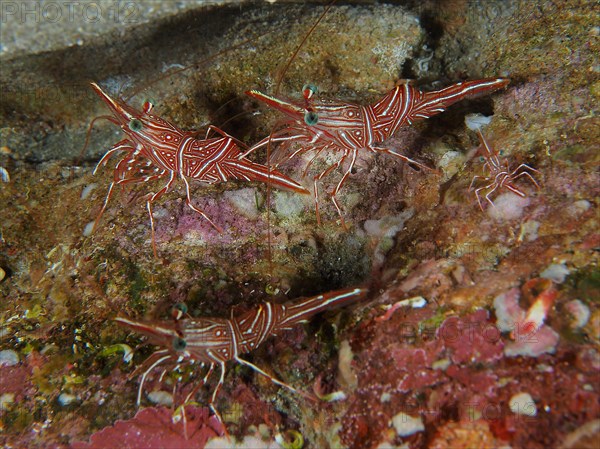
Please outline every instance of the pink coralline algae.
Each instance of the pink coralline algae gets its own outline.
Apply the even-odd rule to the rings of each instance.
[[[383,314],[362,325],[349,341],[354,353],[353,368],[357,375],[357,387],[348,397],[348,410],[343,419],[340,435],[344,444],[354,448],[374,449],[382,445],[419,447],[493,447],[507,445],[514,447],[551,447],[561,435],[596,417],[600,406],[595,389],[598,377],[597,351],[591,346],[575,348],[567,343],[557,346],[558,336],[545,321],[558,293],[551,280],[534,278],[524,284],[521,289],[510,289],[495,298],[496,316],[484,309],[479,309],[462,316],[446,316],[442,310],[426,307],[420,309],[399,308],[389,316]],[[425,430],[403,438],[392,433],[391,422],[400,412],[422,420]],[[510,399],[523,392],[529,394],[538,411],[535,417],[515,414],[509,407]],[[521,342],[519,328],[528,330],[532,338]],[[483,431],[488,444],[478,440]],[[461,446],[462,436],[470,443]],[[517,352],[530,357],[516,358]]]
[[[461,317],[447,317],[441,324],[436,324],[437,319],[428,308],[418,309],[406,308],[397,311],[385,321],[374,318],[371,327],[367,325],[351,343],[355,352],[355,369],[358,375],[358,388],[349,398],[351,405],[345,417],[341,434],[344,443],[352,447],[374,448],[378,446],[387,424],[399,411],[415,416],[422,415],[427,433],[429,427],[448,417],[465,418],[490,406],[497,394],[499,377],[493,367],[503,359],[503,341],[487,310],[480,309]],[[386,401],[381,400],[382,393],[386,393]],[[423,437],[415,435],[409,438],[419,439]]]
[[[7,393],[14,394],[17,401],[19,401],[29,393],[33,387],[30,382],[31,376],[31,371],[26,367],[22,365],[9,367],[8,366],[0,367],[0,395]]]
[[[498,332],[494,325],[489,321],[488,312],[484,310],[479,310],[463,318],[453,317],[446,319],[435,333],[435,339],[420,348],[409,346],[396,347],[390,350],[390,357],[396,362],[396,366],[402,373],[398,378],[397,389],[402,392],[409,392],[416,389],[434,385],[444,379],[443,371],[433,368],[436,361],[448,357],[455,366],[464,364],[479,363],[489,363],[501,359],[503,345]],[[423,335],[427,334],[426,326],[423,330]]]
[[[488,312],[484,310],[478,310],[463,318],[453,317],[446,319],[440,328],[437,333],[437,338],[442,339],[445,346],[450,352],[450,357],[453,363],[460,364],[476,362],[487,363],[499,360],[502,356],[502,344],[498,330],[489,320]]]
[[[179,236],[207,243],[220,244],[235,244],[237,232],[246,232],[255,226],[252,220],[245,217],[225,202],[220,203],[211,198],[204,198],[200,207],[214,221],[225,230],[222,234],[215,230],[202,216],[186,208],[180,209],[175,202],[168,202],[164,207],[173,218],[172,220],[162,220],[156,230],[157,242],[168,242]]]
[[[209,418],[210,413],[208,408],[201,408],[189,406],[185,409],[187,420],[186,428],[187,432],[187,440],[185,436],[183,420],[173,423],[173,411],[167,408],[147,408],[138,412],[133,419],[124,421],[119,420],[113,426],[107,427],[93,434],[88,442],[77,442],[72,444],[72,449],[98,449],[119,448],[124,449],[131,448],[158,449],[203,448],[209,439],[216,437],[224,433],[224,429],[214,415]]]

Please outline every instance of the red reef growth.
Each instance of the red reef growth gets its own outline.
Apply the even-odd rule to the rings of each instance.
[[[119,420],[112,426],[103,429],[92,435],[89,442],[77,442],[72,444],[72,449],[141,448],[150,449],[173,449],[185,447],[203,448],[209,439],[223,434],[224,430],[214,415],[210,416],[209,408],[201,408],[189,406],[186,408],[187,426],[187,440],[184,434],[183,421],[173,423],[173,411],[167,408],[147,408],[139,411],[134,418],[125,421]]]
[[[516,343],[510,339],[509,329],[504,329],[487,310],[480,309],[463,316],[445,317],[428,306],[422,309],[399,309],[387,320],[372,319],[361,326],[350,341],[354,354],[354,370],[358,376],[358,387],[348,398],[348,407],[340,433],[343,443],[350,448],[375,448],[385,440],[392,445],[409,444],[411,448],[441,447],[461,447],[464,442],[489,441],[514,447],[542,448],[554,445],[573,429],[584,424],[600,414],[600,401],[592,386],[600,384],[600,370],[592,363],[583,371],[577,365],[582,348],[571,347],[566,343],[555,347],[555,354],[541,353],[527,357],[506,355],[506,346]],[[393,417],[402,412],[423,421],[425,430],[406,437],[397,436],[391,423]],[[542,301],[545,306],[556,298],[557,292],[550,282],[538,281],[525,284],[524,296],[530,294],[533,305]],[[535,416],[516,414],[509,406],[512,397],[523,392],[529,393],[537,412]],[[506,319],[525,318],[527,314],[518,303],[519,289],[512,289],[503,294],[508,299]],[[538,332],[551,328],[540,321]]]

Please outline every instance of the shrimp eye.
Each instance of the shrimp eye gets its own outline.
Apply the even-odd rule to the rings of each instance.
[[[302,91],[303,95],[306,100],[310,100],[318,91],[318,89],[315,85],[311,84],[305,84],[302,89]]]
[[[129,121],[129,129],[135,132],[141,131],[141,130],[143,127],[141,120],[137,119],[133,119]]]
[[[484,162],[485,160],[486,159],[482,156],[479,157],[480,162]]]
[[[173,349],[175,349],[177,351],[182,351],[186,348],[187,344],[187,343],[184,339],[179,337],[175,337],[173,340]]]
[[[171,311],[171,315],[177,320],[181,318],[183,315],[187,313],[188,309],[187,305],[183,303],[176,303],[173,307]]]
[[[184,303],[176,303],[173,307],[174,310],[177,310],[181,312],[182,313],[187,313],[188,309],[187,305]]]
[[[318,114],[313,111],[307,111],[304,115],[304,120],[307,125],[312,126],[317,124],[318,122]]]

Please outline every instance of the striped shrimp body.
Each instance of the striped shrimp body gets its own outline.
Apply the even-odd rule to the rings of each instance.
[[[336,186],[329,194],[344,226],[343,214],[336,196],[352,172],[359,151],[366,151],[385,153],[427,169],[429,168],[380,144],[396,134],[399,128],[411,124],[416,120],[432,117],[463,98],[490,93],[507,85],[509,80],[502,78],[489,78],[478,80],[461,82],[436,91],[424,92],[406,83],[395,88],[379,101],[371,105],[364,106],[348,103],[331,103],[312,101],[314,89],[310,87],[303,89],[304,103],[298,104],[278,99],[254,90],[245,93],[250,96],[285,114],[286,118],[282,127],[253,146],[246,154],[270,144],[279,144],[286,155],[284,160],[288,160],[300,154],[315,150],[317,155],[324,150],[328,150],[340,153],[341,157],[336,162],[314,177],[314,197],[317,220],[320,224],[319,203],[317,183],[348,160],[347,168]]]
[[[252,162],[242,155],[237,140],[214,126],[209,126],[206,139],[196,139],[196,132],[186,132],[158,116],[151,114],[152,104],[148,102],[144,103],[143,110],[138,110],[122,101],[113,99],[96,84],[92,83],[92,88],[108,106],[112,115],[102,117],[119,126],[126,136],[107,151],[98,163],[93,174],[115,154],[121,152],[126,153],[116,165],[113,179],[100,212],[94,224],[95,229],[112,196],[115,186],[165,179],[166,183],[159,191],[149,194],[146,203],[151,225],[153,251],[156,256],[155,232],[152,205],[155,201],[172,188],[176,178],[181,178],[186,192],[186,204],[203,217],[218,231],[223,232],[202,210],[191,202],[189,178],[210,184],[236,179],[269,183],[283,189],[305,194],[309,192],[301,185],[277,171],[263,165]],[[216,133],[218,137],[208,138],[210,131]]]
[[[316,314],[357,300],[366,296],[366,290],[357,288],[335,291],[303,300],[294,304],[277,304],[266,302],[247,312],[231,319],[213,318],[182,318],[183,313],[177,311],[173,321],[137,321],[122,317],[116,317],[116,322],[148,337],[150,342],[161,347],[141,366],[146,368],[142,375],[138,391],[137,403],[140,404],[144,382],[149,373],[159,365],[164,367],[163,374],[170,368],[195,363],[208,370],[204,378],[185,399],[184,406],[208,380],[216,367],[220,367],[220,375],[209,401],[209,407],[220,420],[220,416],[214,406],[215,400],[223,384],[226,370],[226,362],[233,361],[249,367],[279,385],[299,394],[303,394],[289,385],[275,378],[257,366],[239,356],[252,351],[262,344],[266,339],[307,320]]]
[[[479,206],[482,211],[484,210],[481,200],[480,194],[485,191],[485,198],[493,208],[495,206],[490,196],[498,190],[505,188],[521,197],[527,196],[524,192],[514,185],[515,181],[522,177],[529,179],[534,186],[539,190],[540,186],[532,175],[541,173],[534,168],[526,164],[521,164],[511,171],[508,159],[501,160],[497,151],[491,148],[481,131],[478,128],[477,132],[481,145],[484,172],[488,172],[483,176],[475,175],[468,190],[474,190]],[[474,188],[475,181],[485,184],[475,190]]]

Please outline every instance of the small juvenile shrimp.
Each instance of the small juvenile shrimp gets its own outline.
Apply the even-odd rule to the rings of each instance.
[[[483,164],[485,175],[476,175],[473,179],[469,187],[469,191],[473,191],[476,181],[483,181],[484,185],[474,190],[480,209],[484,210],[481,200],[480,193],[485,191],[485,198],[493,207],[494,205],[491,196],[494,192],[500,189],[505,188],[523,198],[527,195],[514,184],[516,180],[522,177],[526,177],[539,190],[540,186],[530,172],[539,174],[540,172],[532,167],[523,163],[511,171],[508,159],[501,160],[499,156],[499,152],[491,148],[479,128],[475,130],[479,137],[481,144]]]

